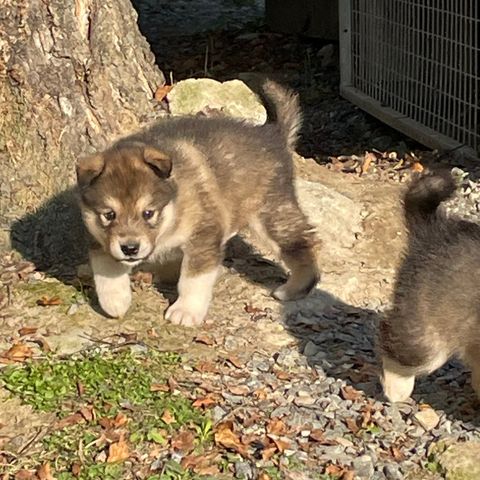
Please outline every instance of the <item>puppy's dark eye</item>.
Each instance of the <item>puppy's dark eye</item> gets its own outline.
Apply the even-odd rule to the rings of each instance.
[[[147,220],[151,219],[154,215],[155,211],[153,210],[144,210],[142,214],[144,219]]]
[[[116,215],[114,211],[109,211],[104,213],[103,212],[103,217],[108,221],[110,222],[114,220],[116,217]]]

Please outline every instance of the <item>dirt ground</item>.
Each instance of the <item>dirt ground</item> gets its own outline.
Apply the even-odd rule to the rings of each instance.
[[[285,330],[282,319],[298,307],[314,312],[321,311],[325,306],[325,293],[347,304],[358,307],[379,306],[387,302],[404,235],[401,218],[399,214],[399,194],[401,187],[397,184],[379,184],[372,180],[353,177],[331,171],[311,160],[299,158],[297,162],[298,176],[330,187],[363,205],[367,213],[364,223],[364,231],[351,249],[343,249],[343,256],[329,255],[329,245],[325,245],[319,255],[323,278],[316,291],[307,299],[288,305],[287,309],[269,295],[270,287],[282,281],[284,273],[267,253],[263,258],[240,242],[232,248],[234,256],[216,288],[207,324],[199,329],[185,329],[166,324],[163,318],[163,312],[168,304],[169,290],[160,293],[150,283],[137,285],[133,305],[126,317],[120,320],[107,319],[88,303],[78,299],[77,290],[47,275],[39,275],[28,282],[20,280],[9,287],[7,305],[1,310],[0,337],[0,350],[7,350],[18,337],[18,329],[27,326],[38,328],[36,336],[43,338],[58,355],[79,351],[87,346],[122,333],[137,333],[140,338],[148,338],[152,328],[156,333],[155,343],[163,349],[182,352],[189,356],[203,358],[207,355],[237,354],[248,355],[259,348],[272,353],[278,346],[296,342]],[[39,421],[28,407],[19,407],[17,402],[8,401],[0,412],[0,438],[3,442],[15,439],[16,444],[23,444],[30,435],[32,429]],[[192,342],[193,338],[203,332],[219,332],[236,340],[224,350],[212,351]],[[247,304],[270,311],[268,320],[254,323],[244,309]],[[61,305],[40,306],[36,303],[44,296],[61,298]],[[260,337],[265,340],[260,347],[249,340]]]

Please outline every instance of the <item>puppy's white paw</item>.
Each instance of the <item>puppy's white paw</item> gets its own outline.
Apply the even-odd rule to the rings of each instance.
[[[206,308],[199,308],[197,305],[196,309],[193,305],[188,305],[188,303],[179,299],[168,308],[165,314],[165,318],[175,324],[189,327],[201,325],[206,316],[207,310]]]
[[[384,368],[381,381],[384,393],[388,400],[393,403],[406,401],[411,395],[414,388],[415,376],[403,376]]]
[[[110,316],[116,318],[120,318],[124,316],[130,307],[132,299],[132,294],[130,288],[123,290],[115,290],[103,289],[100,291],[97,290],[97,294],[99,303],[104,312]]]
[[[287,287],[286,289],[286,285],[282,285],[276,289],[272,292],[272,296],[276,299],[280,301],[286,301],[290,300],[290,296]]]

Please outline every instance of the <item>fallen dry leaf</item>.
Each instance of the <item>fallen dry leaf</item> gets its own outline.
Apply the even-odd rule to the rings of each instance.
[[[115,417],[111,418],[107,417],[103,417],[98,420],[98,422],[101,426],[107,430],[117,429],[121,427],[127,423],[128,421],[128,417],[127,417],[122,413],[118,413]]]
[[[259,474],[258,479],[259,480],[271,480],[271,478],[267,473],[263,472]]]
[[[34,477],[36,477],[35,473],[32,471],[27,470],[25,469],[21,469],[23,470],[19,470],[15,475],[15,480],[25,480],[34,479]]]
[[[120,412],[115,416],[115,417],[113,420],[113,424],[114,428],[119,428],[123,426],[128,423],[128,418],[127,416]]]
[[[214,476],[214,477],[220,474],[220,471],[217,465],[211,465],[209,466],[201,467],[197,467],[193,469],[194,472],[199,475],[204,476]]]
[[[272,418],[267,425],[266,428],[267,433],[277,435],[283,435],[288,432],[286,431],[288,430],[286,425],[281,419],[277,417],[278,418]]]
[[[364,175],[368,170],[372,162],[376,161],[376,156],[374,153],[370,152],[366,152],[364,158],[361,168],[360,176]]]
[[[341,395],[344,400],[348,400],[355,401],[361,398],[362,396],[362,392],[358,390],[351,386],[347,385],[347,386],[341,388]]]
[[[215,443],[229,449],[241,454],[242,456],[247,457],[249,456],[247,448],[241,441],[239,437],[233,430],[233,422],[228,421],[226,422],[220,423],[217,427],[214,435]]]
[[[344,473],[344,469],[337,465],[331,464],[327,466],[325,470],[325,473],[329,475],[334,475],[339,476],[343,474]]]
[[[211,395],[207,395],[207,396],[203,398],[199,398],[192,403],[192,406],[196,408],[204,408],[213,405],[217,404],[219,402]]]
[[[51,297],[46,296],[42,296],[41,298],[37,300],[36,304],[40,306],[55,306],[60,305],[62,304],[62,300],[57,296]]]
[[[253,392],[253,394],[257,399],[261,400],[265,400],[268,396],[268,392],[266,388],[259,388]]]
[[[274,443],[273,445],[262,450],[262,459],[263,461],[267,461],[271,459],[275,453],[277,453],[278,450],[276,445]]]
[[[194,449],[194,445],[195,437],[194,433],[190,431],[184,431],[172,439],[171,444],[172,448],[185,454],[190,452]]]
[[[80,408],[79,412],[82,416],[87,422],[91,421],[94,419],[95,415],[94,416],[93,406],[86,406],[88,407],[84,407]]]
[[[240,369],[244,367],[245,365],[246,364],[237,357],[232,355],[231,355],[225,359],[232,364],[235,367]]]
[[[276,370],[272,373],[274,373],[276,377],[280,380],[290,380],[292,377],[289,373],[282,370]]]
[[[218,369],[216,365],[212,362],[208,361],[199,361],[194,367],[197,371],[205,373],[217,373]]]
[[[183,458],[181,462],[181,466],[185,469],[190,469],[194,472],[200,475],[218,475],[220,472],[217,466],[213,462],[218,461],[219,455],[216,451],[206,455],[188,455]]]
[[[342,475],[341,480],[354,480],[355,476],[355,471],[353,470],[348,470],[344,470],[344,471]]]
[[[33,350],[27,345],[23,343],[17,343],[12,346],[9,350],[5,352],[0,356],[6,358],[4,359],[11,360],[17,362],[22,362],[32,357],[33,355]]]
[[[171,90],[172,90],[173,86],[169,85],[165,85],[158,87],[154,95],[154,99],[160,102],[166,97]]]
[[[166,384],[153,383],[155,384],[151,384],[150,389],[151,392],[168,392],[170,391],[170,387]]]
[[[77,381],[76,385],[77,391],[78,396],[83,396],[85,389],[84,385],[81,382]]]
[[[176,420],[173,414],[167,409],[166,408],[161,417],[161,419],[165,424],[169,425],[176,422]]]
[[[317,442],[320,442],[324,441],[324,431],[319,429],[315,429],[311,431],[309,436],[310,438],[311,439]]]
[[[405,456],[400,450],[399,448],[393,445],[390,447],[390,451],[393,458],[398,462],[404,461],[406,457]]]
[[[175,391],[180,389],[180,387],[177,381],[176,381],[172,376],[168,378],[167,382],[171,392],[175,392]]]
[[[77,463],[73,463],[71,470],[72,474],[76,477],[77,477],[80,475],[81,471],[81,464]]]
[[[34,334],[37,332],[38,328],[39,327],[23,327],[19,329],[18,332],[20,336],[24,336]]]
[[[411,166],[411,170],[415,172],[419,172],[420,173],[424,171],[424,169],[423,165],[419,162],[413,162]]]
[[[110,444],[109,449],[108,456],[106,460],[107,463],[111,463],[124,461],[128,459],[130,455],[130,453],[128,445],[125,441],[122,434],[118,442],[113,442],[115,443]]]
[[[55,479],[51,473],[51,469],[49,463],[46,463],[39,467],[37,471],[37,475],[39,479],[40,480],[55,480]]]
[[[357,426],[357,422],[353,417],[352,419],[351,417],[346,419],[346,424],[350,431],[354,434],[358,433],[358,432],[360,429],[358,425]]]
[[[238,395],[243,396],[248,394],[249,392],[250,394],[250,390],[246,385],[242,385],[234,386],[236,385],[232,385],[227,387],[230,392],[235,395]]]
[[[69,426],[75,425],[81,423],[85,421],[84,417],[79,413],[75,413],[75,414],[70,415],[56,422],[53,427],[56,430],[60,430]]]
[[[271,439],[274,443],[280,453],[282,453],[286,450],[290,448],[291,448],[292,444],[290,440],[289,439],[284,437],[282,438],[275,438],[274,436],[270,436]]]
[[[159,336],[155,329],[153,328],[151,328],[147,330],[147,334],[149,337],[156,338]]]
[[[197,343],[203,344],[208,346],[215,345],[215,339],[208,335],[204,334],[200,334],[195,337],[194,341]]]

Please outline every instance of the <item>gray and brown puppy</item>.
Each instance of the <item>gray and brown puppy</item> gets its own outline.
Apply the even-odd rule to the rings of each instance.
[[[379,344],[383,365],[383,385],[385,394],[390,401],[404,401],[412,394],[416,376],[429,374],[440,367],[452,356],[459,356],[472,370],[472,386],[480,396],[480,293],[476,281],[480,273],[480,226],[463,220],[448,218],[437,210],[440,204],[454,193],[456,187],[450,173],[444,171],[422,176],[411,183],[404,198],[404,208],[409,234],[409,245],[397,277],[393,307],[384,320],[379,325]]]
[[[300,123],[299,103],[296,96],[272,82],[264,84],[264,92],[276,108],[277,122],[254,126],[227,118],[209,118],[189,117],[164,119],[148,129],[123,139],[104,152],[80,160],[77,165],[77,176],[82,213],[87,228],[95,241],[90,256],[99,303],[106,313],[114,317],[124,316],[131,303],[129,275],[131,268],[143,262],[160,261],[171,252],[180,250],[183,255],[178,290],[178,300],[166,311],[166,318],[177,324],[194,325],[201,323],[205,318],[222,261],[226,242],[239,231],[247,226],[274,244],[290,272],[289,280],[273,293],[276,298],[282,300],[297,299],[307,294],[317,282],[318,274],[313,249],[317,240],[313,229],[299,208],[294,190],[292,153]]]

